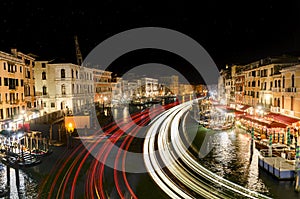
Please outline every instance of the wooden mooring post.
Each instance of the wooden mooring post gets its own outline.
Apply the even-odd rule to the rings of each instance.
[[[298,144],[296,147],[296,154],[295,169],[295,191],[300,192],[300,147]]]

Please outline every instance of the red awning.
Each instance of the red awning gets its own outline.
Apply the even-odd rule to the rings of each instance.
[[[241,118],[246,119],[244,120],[250,121],[256,124],[267,127],[268,128],[286,128],[287,126],[288,125],[279,122],[273,121],[264,120],[255,118],[254,116],[247,115],[245,116],[241,116]]]
[[[273,120],[277,122],[282,123],[288,125],[292,125],[292,124],[300,121],[299,119],[294,118],[283,115],[276,113],[268,113],[265,117]]]
[[[246,116],[241,116],[241,118],[246,120],[249,121],[250,121],[262,126],[266,126],[267,127],[270,123],[266,121],[262,121],[255,118],[255,117],[248,115],[244,115]]]
[[[273,121],[273,122],[268,125],[267,127],[270,128],[285,128],[288,126],[286,125],[285,124]]]
[[[243,111],[235,110],[234,114],[235,112],[235,115],[244,115],[245,113]]]
[[[240,110],[244,111],[251,107],[252,106],[246,105],[244,105]]]

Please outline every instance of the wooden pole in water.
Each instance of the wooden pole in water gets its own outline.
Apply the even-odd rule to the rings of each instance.
[[[30,140],[30,146],[29,151],[30,149],[30,154],[31,156],[32,148],[32,137],[33,135],[31,133]]]
[[[38,145],[39,139],[39,134],[36,134],[36,146],[35,147],[37,151],[39,148],[39,143]]]
[[[273,137],[272,139],[272,134],[270,134],[269,139],[269,157],[272,157],[272,143]]]
[[[10,167],[11,166],[7,165],[7,171],[6,169],[7,177],[7,187],[10,187]]]
[[[290,128],[288,128],[287,131],[287,144],[289,151],[290,149],[291,140],[290,137]]]
[[[251,157],[253,154],[254,140],[254,129],[252,126],[251,133],[251,147],[250,145],[251,149],[250,147]]]
[[[299,137],[298,137],[296,149],[296,155],[295,170],[296,177],[295,178],[295,191],[300,192],[300,154]]]
[[[29,149],[29,137],[30,136],[26,135],[26,148]]]
[[[18,191],[20,187],[20,185],[19,172],[19,168],[18,159],[15,163],[15,169],[14,167],[15,171],[16,184]]]

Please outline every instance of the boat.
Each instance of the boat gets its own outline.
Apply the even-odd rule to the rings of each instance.
[[[54,151],[50,150],[46,151],[38,149],[35,149],[31,151],[31,154],[35,156],[42,157],[44,157],[49,155]]]
[[[4,157],[2,157],[1,161],[4,165],[8,165],[13,168],[15,168],[17,164],[20,167],[29,167],[34,166],[41,163],[41,161],[39,157],[31,154],[25,150],[22,155],[22,153],[17,153],[6,151]]]

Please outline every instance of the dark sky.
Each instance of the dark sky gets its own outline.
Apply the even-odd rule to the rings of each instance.
[[[148,26],[155,26],[173,29],[188,35],[200,43],[207,51],[221,69],[225,64],[238,63],[247,63],[266,56],[274,56],[284,54],[291,54],[300,55],[300,7],[298,1],[277,1],[273,0],[247,1],[223,1],[215,0],[191,2],[187,1],[123,1],[119,2],[108,0],[95,1],[91,4],[86,1],[66,1],[62,0],[56,3],[52,1],[16,1],[2,0],[0,4],[0,30],[1,34],[0,41],[1,51],[9,52],[11,47],[17,47],[21,52],[37,54],[42,59],[58,58],[75,63],[76,57],[74,43],[74,34],[78,35],[80,47],[84,58],[96,46],[105,39],[120,32],[133,28]],[[132,62],[136,58],[129,58]],[[140,55],[138,59],[145,58]]]

